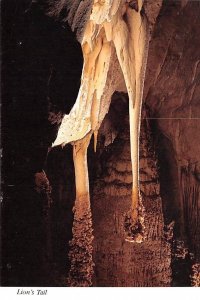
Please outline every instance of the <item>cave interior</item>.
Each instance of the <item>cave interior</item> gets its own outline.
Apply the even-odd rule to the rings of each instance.
[[[200,197],[200,146],[199,142],[200,116],[199,96],[200,92],[200,3],[196,1],[183,1],[167,0],[162,2],[156,21],[149,18],[153,24],[148,55],[141,120],[140,145],[140,190],[144,201],[145,213],[146,240],[140,244],[126,242],[124,237],[123,218],[129,208],[131,193],[131,161],[129,131],[129,108],[127,91],[117,91],[113,93],[109,110],[99,129],[96,153],[94,149],[94,138],[92,137],[88,150],[88,162],[93,233],[92,250],[93,269],[92,286],[131,287],[152,286],[200,286],[200,238],[199,219]],[[75,33],[67,22],[61,18],[55,18],[45,13],[45,1],[13,0],[2,1],[2,143],[3,151],[2,155],[1,248],[1,286],[67,286],[69,275],[82,278],[79,270],[71,270],[70,242],[73,237],[74,205],[76,195],[72,145],[51,147],[56,138],[58,130],[64,114],[68,114],[75,103],[80,84],[83,61],[82,49]],[[147,0],[149,7],[153,7],[153,1]],[[80,278],[80,285],[84,284]]]

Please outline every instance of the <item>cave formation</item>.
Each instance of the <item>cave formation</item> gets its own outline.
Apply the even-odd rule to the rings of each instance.
[[[63,146],[70,142],[73,143],[73,157],[75,169],[76,195],[74,214],[73,239],[71,243],[72,248],[70,254],[72,263],[73,274],[77,274],[77,269],[81,270],[84,263],[86,270],[85,279],[80,280],[81,271],[79,271],[78,278],[74,279],[70,270],[71,285],[86,285],[87,277],[91,277],[89,280],[89,287],[92,283],[92,262],[85,261],[85,257],[90,256],[91,261],[91,249],[92,238],[91,233],[90,206],[90,197],[87,158],[87,150],[92,134],[94,134],[94,146],[96,149],[97,138],[99,129],[108,109],[105,111],[104,107],[110,107],[105,102],[110,102],[111,95],[107,95],[106,91],[109,87],[110,83],[108,76],[109,69],[111,64],[112,56],[116,55],[121,68],[129,97],[130,132],[132,172],[133,176],[132,183],[132,199],[130,212],[125,221],[125,228],[128,233],[126,240],[131,241],[142,242],[143,238],[143,210],[139,188],[139,180],[138,159],[139,161],[138,147],[140,116],[144,78],[148,45],[148,28],[145,16],[141,17],[141,12],[143,3],[139,0],[137,12],[129,6],[129,2],[119,1],[104,2],[94,1],[89,18],[85,26],[81,43],[83,52],[84,62],[80,88],[77,99],[72,109],[69,114],[64,116],[55,141],[53,146],[61,145]],[[110,88],[113,91],[117,90],[117,85]],[[117,69],[113,67],[113,73]]]
[[[200,275],[199,266],[199,157],[198,130],[200,125],[198,96],[200,69],[199,58],[200,38],[198,31],[200,3],[191,1],[153,1],[149,0],[127,1],[123,0],[97,1],[67,1],[21,1],[21,7],[15,2],[16,9],[13,13],[13,24],[8,25],[11,9],[8,2],[3,5],[4,25],[13,36],[4,31],[5,49],[5,70],[9,70],[9,62],[13,68],[11,73],[2,77],[5,82],[4,92],[9,100],[9,107],[4,109],[3,132],[5,157],[3,166],[5,199],[2,203],[3,227],[2,233],[3,245],[3,285],[106,286],[199,286]],[[13,82],[17,77],[22,78],[18,87]],[[31,79],[23,81],[29,71]],[[39,50],[31,49],[35,42]],[[23,24],[31,24],[26,30]],[[11,82],[11,92],[7,89]],[[12,251],[15,246],[16,254]],[[25,61],[27,51],[29,55]]]

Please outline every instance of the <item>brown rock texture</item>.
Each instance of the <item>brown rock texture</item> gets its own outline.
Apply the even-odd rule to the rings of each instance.
[[[147,121],[143,122],[140,144],[140,177],[141,191],[146,214],[145,215],[145,224],[146,240],[140,244],[125,242],[124,221],[125,215],[129,208],[131,197],[131,170],[130,147],[128,123],[127,117],[123,123],[122,119],[123,128],[114,142],[110,147],[108,156],[103,171],[103,176],[95,182],[95,187],[93,192],[92,209],[93,215],[94,237],[95,286],[170,286],[171,282],[171,246],[165,237],[162,203],[160,195],[160,187],[157,160],[153,144],[152,135]]]
[[[185,241],[191,255],[191,259],[199,262],[200,246],[200,231],[199,220],[200,198],[199,164],[200,158],[200,145],[199,141],[200,123],[200,103],[199,99],[200,83],[200,36],[199,31],[200,21],[199,17],[200,11],[200,5],[199,1],[164,1],[154,29],[153,35],[150,44],[145,87],[145,101],[150,110],[150,117],[155,120],[157,131],[157,144],[161,152],[166,153],[160,155],[161,161],[165,155],[165,162],[168,166],[164,173],[169,172],[172,184],[162,190],[162,195],[164,203],[168,203],[173,202],[178,213],[177,213],[175,225],[177,237]],[[160,186],[167,185],[166,177]]]
[[[69,242],[70,246],[69,257],[71,265],[67,282],[67,286],[78,287],[87,287],[92,285],[93,267],[94,265],[92,257],[92,250],[93,252],[92,244],[93,238],[91,217],[91,213],[90,208],[84,209],[85,213],[83,214],[78,211],[78,207],[77,209],[75,205],[74,217],[73,230],[72,229],[73,235],[73,239]]]
[[[194,264],[192,267],[192,273],[191,278],[192,286],[197,287],[199,287],[200,285],[200,265],[198,264]]]

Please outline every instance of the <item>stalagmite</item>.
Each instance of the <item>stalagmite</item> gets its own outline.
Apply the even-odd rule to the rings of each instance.
[[[145,18],[142,14],[143,1],[107,0],[94,0],[90,17],[86,24],[81,44],[83,53],[84,61],[80,87],[77,99],[69,115],[65,115],[63,119],[56,139],[53,146],[72,143],[74,150],[74,161],[76,181],[76,198],[74,212],[73,239],[71,243],[72,248],[70,253],[71,261],[71,268],[69,278],[69,285],[79,285],[84,286],[91,285],[92,271],[92,235],[87,158],[87,149],[92,135],[94,132],[95,148],[96,148],[97,133],[102,121],[102,114],[104,117],[107,111],[101,111],[102,107],[102,101],[111,101],[103,97],[108,79],[108,73],[111,62],[112,51],[116,51],[118,60],[121,67],[129,97],[130,130],[132,173],[133,178],[132,183],[132,194],[131,209],[125,219],[125,228],[127,235],[126,241],[142,242],[144,234],[143,217],[143,209],[139,189],[139,153],[138,149],[139,145],[140,116],[145,69],[148,46],[147,22]],[[79,271],[79,276],[75,273]]]
[[[76,191],[76,197],[74,209],[73,236],[73,238],[70,244],[71,247],[69,255],[71,262],[71,266],[68,278],[68,286],[91,286],[92,284],[93,269],[92,250],[92,241],[93,239],[92,228],[91,211],[90,206],[89,183],[88,177],[87,154],[87,150],[90,140],[91,135],[89,134],[81,140],[73,143],[73,155],[75,171]]]

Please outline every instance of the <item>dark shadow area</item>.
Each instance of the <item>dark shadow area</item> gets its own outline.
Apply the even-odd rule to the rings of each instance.
[[[49,283],[53,286],[66,286],[66,279],[70,266],[68,257],[69,247],[69,242],[72,238],[73,210],[75,198],[75,179],[73,161],[73,150],[71,145],[66,145],[63,149],[60,147],[56,147],[51,150],[48,156],[46,167],[46,172],[52,188],[52,204],[50,210],[50,221],[51,255],[50,257],[51,273],[53,269],[52,283]]]
[[[177,236],[181,234],[181,227],[180,229],[181,224],[180,205],[179,184],[178,171],[176,159],[175,154],[171,141],[165,136],[163,134],[159,129],[156,120],[151,120],[151,126],[154,138],[156,150],[158,157],[159,163],[161,195],[163,202],[163,209],[165,220],[165,224],[168,224],[173,221],[176,221],[177,226],[176,231]]]
[[[46,196],[35,191],[35,172],[41,172],[44,168],[48,149],[54,141],[62,114],[69,112],[76,99],[80,81],[82,65],[82,52],[80,46],[68,25],[59,23],[46,16],[37,4],[31,1],[17,0],[6,0],[1,3],[2,15],[2,137],[3,154],[2,181],[3,199],[1,212],[2,218],[2,257],[1,286],[43,286],[52,280],[47,276],[49,271],[46,240]],[[59,235],[65,235],[56,222],[59,222],[56,207],[60,205],[56,202],[52,204],[55,208],[53,212],[53,237],[55,241],[51,263],[57,263],[61,258],[64,251],[58,243]],[[52,174],[58,172],[57,165],[53,165]],[[66,222],[70,222],[70,218],[66,218]]]
[[[163,208],[164,222],[167,228],[170,223],[174,221],[173,236],[173,240],[168,242],[172,242],[172,260],[171,264],[172,272],[172,286],[181,287],[190,286],[190,278],[189,276],[191,272],[191,261],[187,254],[185,259],[176,257],[176,253],[177,249],[176,240],[187,242],[185,232],[184,224],[181,206],[180,184],[179,181],[178,167],[174,149],[171,142],[160,130],[157,123],[157,120],[151,120],[151,126],[154,138],[155,145],[158,158],[159,165],[160,185],[162,201]]]

